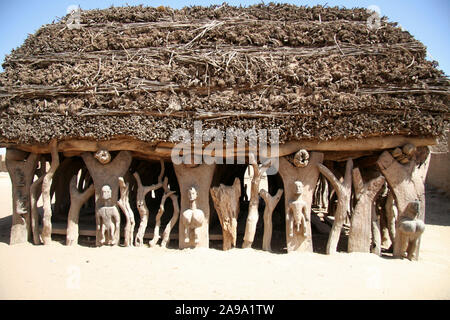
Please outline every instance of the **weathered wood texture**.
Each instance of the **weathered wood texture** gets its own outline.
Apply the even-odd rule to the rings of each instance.
[[[209,220],[210,214],[209,191],[216,165],[201,164],[195,167],[182,164],[174,164],[174,168],[177,178],[181,195],[180,212],[183,212],[188,209],[190,204],[188,196],[188,189],[194,185],[198,193],[197,203],[197,207],[202,210],[205,215],[205,221],[200,228],[199,243],[195,244],[193,238],[189,243],[185,243],[186,235],[185,226],[181,218],[179,222],[179,248],[200,247],[209,248]]]
[[[425,222],[425,180],[430,158],[430,151],[428,147],[423,148],[417,148],[417,152],[411,161],[405,165],[403,165],[396,161],[390,153],[386,151],[381,154],[377,162],[378,166],[385,177],[390,187],[394,194],[396,204],[398,211],[398,219],[396,225],[396,230],[393,255],[396,257],[403,257],[405,253],[402,251],[404,239],[401,234],[399,235],[399,221],[408,214],[406,210],[410,203],[419,202],[419,212],[416,218]],[[420,238],[419,243],[415,248],[415,252],[410,254],[411,259],[417,260],[419,256]]]
[[[264,164],[258,165],[256,161],[255,155],[252,152],[249,156],[249,163],[253,169],[253,176],[251,182],[251,191],[249,203],[248,214],[247,218],[243,244],[242,247],[245,248],[251,248],[253,243],[256,231],[257,223],[259,219],[259,214],[258,210],[259,204],[259,189],[262,176],[267,170],[271,164],[271,159],[267,160]]]
[[[39,156],[36,154],[28,154],[22,151],[14,149],[7,149],[5,163],[11,179],[12,187],[12,206],[13,210],[12,223],[10,238],[10,244],[26,243],[31,237],[30,210],[31,212],[30,197],[30,187],[33,180],[34,172],[36,168]]]
[[[163,185],[164,193],[161,200],[158,212],[157,212],[154,230],[154,235],[153,239],[148,243],[152,247],[156,246],[160,238],[160,232],[161,218],[165,211],[164,209],[164,205],[167,198],[175,195],[175,191],[170,191],[168,185],[168,178],[166,177],[163,182]],[[174,223],[171,218],[168,224],[168,225],[171,230],[171,227]],[[174,210],[174,215],[172,218],[174,217],[178,218],[178,210],[175,214],[175,208]],[[168,235],[167,236],[167,240],[162,243],[162,247],[167,245]],[[166,234],[163,234],[164,239],[165,238]],[[169,229],[168,232],[170,235],[170,231]],[[175,222],[176,224],[176,219]]]
[[[352,174],[353,162],[350,158],[346,163],[346,169],[344,178],[344,182],[339,181],[335,176],[328,168],[321,164],[318,164],[319,169],[322,174],[329,180],[335,191],[337,195],[338,201],[337,207],[335,213],[335,217],[331,231],[329,237],[326,248],[326,254],[332,254],[336,252],[342,228],[346,218],[350,210],[351,187],[352,181]]]
[[[42,222],[43,222],[43,226],[41,234],[41,238],[44,245],[47,245],[51,243],[51,230],[52,226],[51,221],[52,214],[51,197],[51,186],[53,177],[55,172],[59,165],[59,155],[57,149],[57,140],[52,140],[50,144],[51,146],[51,165],[49,170],[44,176],[42,184],[42,199],[44,212]]]
[[[129,188],[130,184],[125,181],[123,177],[119,177],[120,197],[117,204],[122,211],[126,218],[126,223],[124,233],[124,246],[128,247],[129,246],[133,246],[133,240],[135,225],[135,221],[134,214],[130,206],[129,201]]]
[[[423,146],[436,145],[436,138],[428,138],[412,137],[397,135],[398,136],[375,137],[360,139],[340,139],[328,141],[312,140],[306,140],[292,141],[285,143],[279,145],[279,157],[291,154],[300,149],[304,149],[314,151],[346,151],[351,152],[381,150],[392,148],[409,143],[413,144],[418,147]],[[58,152],[65,152],[67,156],[79,155],[86,151],[93,152],[101,149],[105,149],[111,151],[118,151],[127,150],[133,153],[133,157],[140,157],[144,159],[170,159],[172,149],[175,145],[174,143],[164,142],[158,144],[142,142],[132,138],[126,137],[119,137],[105,141],[82,140],[78,139],[59,141],[58,148]],[[22,150],[27,152],[47,154],[51,151],[48,145],[30,144],[0,143],[0,146]],[[249,148],[235,148],[229,155],[233,157],[240,153],[256,153],[258,150],[249,150]],[[222,155],[227,155],[223,151]]]
[[[100,163],[90,152],[85,152],[81,155],[85,163],[91,177],[92,177],[95,191],[95,207],[96,217],[98,214],[98,210],[103,207],[116,206],[118,200],[119,186],[119,177],[123,177],[127,172],[132,160],[131,152],[127,151],[121,151],[112,161],[106,164]],[[106,201],[102,198],[102,188],[108,185],[111,189],[111,198]],[[101,233],[101,226],[97,225],[97,230],[96,241],[97,245],[100,245]]]
[[[94,195],[95,191],[93,183],[85,190],[83,192],[79,192],[77,185],[77,175],[74,175],[70,181],[70,206],[68,216],[66,238],[66,245],[70,246],[78,244],[79,229],[78,225],[80,209],[87,200]]]
[[[360,171],[358,167],[352,170],[356,200],[356,204],[352,214],[348,242],[348,252],[370,252],[371,246],[371,229],[373,209],[373,203],[378,192],[385,182],[385,178],[381,176],[364,183]]]
[[[237,235],[237,221],[239,213],[239,200],[241,193],[241,186],[240,179],[236,177],[232,186],[227,186],[221,183],[219,187],[214,187],[209,190],[222,228],[223,238],[223,250],[225,251],[237,246],[236,245]]]
[[[283,189],[278,189],[276,194],[273,196],[270,195],[269,192],[263,189],[259,192],[261,197],[265,203],[264,216],[263,214],[264,224],[264,228],[263,241],[262,250],[271,252],[271,245],[272,233],[273,229],[272,218],[273,212],[278,203],[281,198],[283,193]]]
[[[279,172],[282,178],[284,187],[285,201],[286,229],[286,239],[288,252],[297,251],[304,251],[313,252],[313,245],[312,240],[311,225],[308,223],[306,232],[307,236],[305,237],[300,233],[296,233],[292,236],[289,235],[289,227],[293,222],[293,216],[289,214],[289,203],[297,199],[295,187],[295,181],[301,181],[303,185],[303,192],[302,199],[306,202],[307,206],[306,219],[310,222],[312,200],[319,176],[319,171],[317,165],[323,161],[323,153],[311,152],[310,155],[308,164],[304,167],[297,167],[292,164],[284,157],[279,157]]]
[[[145,198],[149,191],[153,191],[159,189],[163,185],[162,181],[162,177],[164,173],[164,166],[162,161],[161,164],[161,171],[156,184],[148,186],[143,186],[138,172],[133,173],[137,183],[137,206],[140,216],[140,221],[138,231],[135,240],[135,246],[143,246],[143,238],[147,227],[149,216],[149,210],[147,206]]]

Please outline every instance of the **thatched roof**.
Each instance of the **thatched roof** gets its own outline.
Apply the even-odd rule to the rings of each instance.
[[[231,127],[264,129],[279,128],[281,140],[310,139],[326,140],[339,138],[405,135],[432,137],[442,134],[449,111],[449,80],[430,62],[425,60],[426,48],[405,31],[383,18],[380,29],[370,30],[366,22],[370,15],[365,9],[346,9],[270,4],[239,8],[224,5],[219,7],[192,7],[175,10],[165,7],[129,7],[82,11],[80,29],[69,29],[66,24],[67,16],[56,23],[45,25],[8,56],[3,66],[6,71],[0,75],[0,142],[34,143],[73,138],[104,140],[119,136],[131,137],[143,141],[167,141],[175,128],[192,128],[194,120],[204,120],[204,125],[220,129]]]

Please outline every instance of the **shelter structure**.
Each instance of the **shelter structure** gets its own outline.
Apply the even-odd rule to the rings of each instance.
[[[47,244],[55,233],[66,234],[68,246],[77,243],[79,234],[94,234],[98,245],[144,245],[144,238],[151,238],[150,245],[168,246],[171,239],[178,239],[178,248],[209,247],[211,240],[224,240],[223,248],[258,246],[260,236],[265,250],[272,250],[271,237],[281,234],[287,252],[314,250],[313,232],[327,234],[326,254],[335,252],[347,226],[348,251],[381,253],[382,241],[391,241],[394,256],[417,259],[425,220],[424,183],[429,163],[429,148],[446,129],[449,111],[449,80],[434,63],[426,60],[426,47],[397,25],[366,10],[323,7],[303,7],[281,4],[261,4],[243,8],[225,5],[208,7],[187,7],[177,10],[166,7],[114,7],[102,10],[78,11],[41,28],[6,58],[0,78],[0,145],[7,148],[6,165],[12,180],[13,216],[11,244],[29,241]],[[250,185],[244,185],[244,174],[250,166],[253,173]],[[268,172],[268,190],[260,190],[260,181]],[[225,146],[224,134],[234,134],[235,140]],[[182,161],[175,161],[174,155],[182,156]]]

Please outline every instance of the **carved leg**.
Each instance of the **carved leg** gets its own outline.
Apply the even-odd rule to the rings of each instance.
[[[386,202],[385,209],[387,224],[389,235],[391,242],[391,248],[393,244],[395,237],[395,226],[397,214],[397,209],[394,202],[394,196],[392,192],[393,191],[389,191]]]
[[[372,240],[371,253],[378,254],[376,255],[381,255],[381,238],[380,225],[376,212],[374,205],[372,208],[372,213],[371,217],[372,223],[371,222],[372,228]]]
[[[153,239],[148,244],[152,247],[156,246],[157,243],[160,238],[159,233],[160,225],[161,221],[161,217],[164,212],[164,204],[167,198],[171,195],[175,193],[174,191],[168,193],[164,193],[164,194],[161,200],[160,207],[157,214],[156,219],[156,221],[154,231],[154,235]],[[163,183],[166,187],[168,183],[168,179],[166,178]],[[168,190],[168,187],[164,188]]]
[[[33,243],[37,245],[41,243],[41,241],[39,231],[39,217],[37,203],[42,191],[42,182],[45,176],[41,176],[40,178],[32,183],[30,190],[31,213],[31,225],[33,237]]]
[[[352,179],[352,175],[353,161],[349,159],[346,164],[346,170],[343,183],[340,182],[328,168],[321,164],[318,164],[319,170],[330,182],[333,186],[337,194],[338,202],[335,214],[335,218],[333,224],[329,237],[327,244],[326,251],[327,254],[332,254],[336,252],[337,247],[343,225],[350,207],[351,187]]]
[[[251,191],[249,207],[247,220],[244,237],[243,248],[251,248],[255,236],[257,223],[259,219],[259,214],[258,210],[259,204],[259,188],[262,175],[269,168],[271,163],[270,159],[263,164],[258,166],[254,155],[250,153],[249,158],[249,163],[253,169],[253,175],[251,183]]]
[[[52,229],[51,218],[52,214],[50,189],[53,177],[54,174],[59,165],[59,157],[57,149],[57,141],[52,139],[51,144],[51,151],[52,159],[51,166],[48,172],[44,176],[42,184],[42,195],[44,212],[43,217],[43,226],[41,236],[44,245],[47,245],[51,243],[51,235]]]
[[[6,166],[9,173],[12,185],[13,207],[13,213],[10,240],[10,245],[27,242],[31,235],[30,214],[31,209],[30,200],[30,189],[33,178],[34,172],[36,168],[39,156],[36,154],[28,154],[22,151],[8,148],[6,154]]]
[[[283,189],[279,189],[276,194],[273,198],[269,193],[264,190],[261,190],[260,195],[264,199],[266,206],[264,212],[264,227],[263,244],[262,249],[265,251],[271,251],[272,226],[272,216],[273,212],[281,197],[283,193]]]
[[[173,227],[176,223],[178,219],[179,215],[179,210],[178,198],[176,195],[172,194],[170,197],[172,201],[173,207],[173,215],[171,219],[168,224],[167,224],[163,233],[163,238],[161,244],[162,247],[167,247],[169,243],[169,239],[171,231]]]
[[[239,211],[239,199],[241,192],[241,184],[239,178],[235,178],[234,182],[232,186],[226,186],[222,184],[218,187],[211,188],[210,193],[213,200],[214,206],[218,215],[220,223],[222,227],[223,235],[223,250],[225,251],[230,249],[236,245],[237,232],[236,228]]]
[[[129,183],[125,183],[123,177],[119,177],[120,197],[118,201],[118,205],[126,217],[126,222],[124,234],[124,246],[128,247],[129,246],[133,246],[133,241],[135,222],[134,218],[134,214],[129,204]]]
[[[385,181],[383,176],[373,179],[364,185],[361,174],[358,168],[352,170],[353,180],[357,201],[352,217],[348,241],[348,252],[370,252],[371,246],[371,233],[372,235],[371,227],[373,215],[376,214],[373,206],[375,198],[378,192],[383,185]]]
[[[74,175],[70,181],[70,207],[68,217],[68,222],[66,236],[66,245],[70,246],[78,243],[78,238],[79,234],[78,229],[79,214],[80,210],[83,205],[88,199],[94,195],[95,191],[93,184],[81,194],[77,188],[77,175]]]
[[[154,185],[148,186],[143,186],[140,178],[137,172],[133,173],[137,183],[137,205],[138,209],[141,219],[135,241],[135,246],[143,246],[143,240],[147,226],[148,222],[149,215],[149,211],[146,204],[145,197],[147,193],[153,190],[156,190],[162,186],[162,178],[164,171],[164,162],[161,161],[161,172],[158,178],[158,183]]]

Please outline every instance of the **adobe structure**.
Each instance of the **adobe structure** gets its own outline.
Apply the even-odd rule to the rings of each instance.
[[[429,148],[446,129],[449,111],[449,80],[433,63],[426,60],[426,48],[406,31],[384,18],[374,27],[368,23],[377,17],[365,9],[310,7],[276,4],[261,4],[245,8],[228,6],[188,7],[178,10],[165,7],[123,7],[82,11],[77,19],[69,15],[54,23],[42,27],[6,58],[0,78],[0,145],[7,148],[6,163],[12,182],[13,216],[10,243],[50,244],[53,233],[66,234],[66,245],[77,244],[79,235],[95,235],[96,245],[142,246],[148,238],[150,246],[168,246],[171,239],[178,239],[178,248],[209,247],[212,240],[222,240],[224,251],[233,247],[259,247],[262,238],[262,250],[272,250],[272,235],[280,235],[286,252],[314,251],[313,233],[324,233],[327,237],[325,254],[337,252],[339,241],[347,237],[347,251],[381,253],[381,241],[391,241],[394,257],[417,259],[425,220],[425,179],[429,163]],[[252,147],[248,135],[244,147],[233,144],[230,152],[222,153],[221,147],[214,148],[214,155],[224,163],[173,163],[172,150],[179,143],[172,138],[176,128],[193,132],[200,120],[203,130],[213,129],[220,133],[232,127],[247,132],[278,129],[278,172],[268,175],[268,190],[261,190],[260,183],[273,164],[274,156]],[[201,157],[208,143],[195,147],[190,139],[184,141],[186,158]],[[249,185],[244,185],[244,174],[250,166],[253,174]],[[233,161],[240,155],[246,160],[242,163]]]

